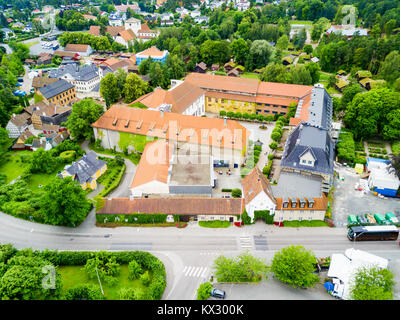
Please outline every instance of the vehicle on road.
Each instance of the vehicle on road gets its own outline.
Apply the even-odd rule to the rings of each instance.
[[[399,230],[396,226],[392,225],[388,225],[384,226],[357,226],[349,228],[347,236],[350,241],[362,241],[391,240],[397,240],[399,234]]]
[[[24,82],[23,78],[18,78],[18,80],[17,78],[18,82]]]
[[[210,293],[212,297],[215,297],[221,299],[225,299],[226,295],[226,294],[224,290],[217,289],[213,288],[215,289],[212,289]]]

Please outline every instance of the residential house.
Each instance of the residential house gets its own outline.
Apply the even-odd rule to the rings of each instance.
[[[33,78],[32,82],[32,86],[35,90],[36,93],[37,91],[37,90],[46,85],[57,81],[59,80],[58,78],[54,78],[42,77],[37,76]]]
[[[141,28],[141,21],[138,19],[132,17],[132,18],[129,19],[125,21],[125,29],[127,30],[129,29],[133,31],[136,36]]]
[[[76,94],[74,85],[63,79],[57,81],[46,85],[41,88],[36,92],[44,97],[44,102],[48,104],[60,105],[64,105],[71,104],[76,101]]]
[[[158,36],[159,34],[159,32],[154,30],[152,30],[148,27],[147,23],[143,23],[145,24],[141,24],[141,26],[140,30],[138,30],[137,34],[137,38],[143,41],[144,42],[148,41]]]
[[[167,50],[161,51],[155,46],[153,46],[143,51],[136,54],[136,59],[138,67],[139,66],[141,62],[151,57],[153,61],[162,62],[160,63],[165,63],[168,55],[168,51]]]
[[[207,65],[203,62],[199,62],[201,63],[196,64],[195,68],[195,72],[202,73],[206,73],[207,69]]]
[[[245,208],[248,216],[254,219],[254,211],[263,211],[268,210],[272,216],[275,212],[276,206],[276,201],[272,193],[272,190],[268,180],[262,172],[256,167],[249,174],[245,176],[242,180],[243,197],[245,201]]]
[[[31,150],[31,146],[25,144],[25,141],[29,138],[34,136],[30,130],[28,129],[30,128],[26,128],[24,132],[18,137],[17,141],[13,144],[12,149],[15,150]]]
[[[179,216],[179,221],[187,221],[191,220],[198,221],[222,221],[237,222],[244,209],[243,198],[237,198],[226,199],[218,198],[210,198],[186,197],[182,198],[136,198],[132,199],[124,198],[120,198],[106,199],[103,207],[95,213],[99,217],[104,217],[105,221],[108,215],[128,215],[142,213],[140,214],[159,212],[167,215],[167,221],[174,222],[174,216]]]
[[[51,144],[47,141],[46,137],[39,137],[41,138],[37,138],[33,139],[31,149],[32,151],[36,151],[40,148],[42,148],[46,151],[51,150],[52,148]]]
[[[33,127],[37,130],[45,130],[43,127],[44,124],[55,125],[60,125],[67,120],[72,110],[72,108],[68,106],[63,106],[48,104],[43,101],[35,104],[24,109],[28,114],[30,114]]]
[[[37,60],[37,65],[47,65],[52,63],[52,59],[53,55],[50,53],[40,53]]]
[[[70,176],[79,183],[84,190],[88,188],[93,189],[93,190],[97,188],[97,180],[107,169],[107,164],[105,161],[98,159],[97,153],[90,151],[80,159],[70,165],[65,166],[64,170],[57,175],[61,178],[64,178]]]
[[[6,126],[6,130],[8,131],[8,137],[11,138],[17,138],[25,131],[29,124],[29,120],[30,118],[28,114],[26,113],[22,113],[17,115],[13,114],[11,117]]]
[[[127,29],[120,32],[116,37],[115,41],[127,47],[129,47],[129,45],[133,45],[133,41],[136,39],[136,35],[135,34],[131,29]]]
[[[209,23],[209,19],[211,19],[207,16],[199,16],[194,18],[195,23],[200,24],[205,23],[203,24],[207,24]]]
[[[26,32],[32,32],[33,28],[32,22],[28,22],[24,27],[23,31]]]
[[[90,45],[80,44],[67,44],[64,49],[66,52],[70,52],[77,53],[81,56],[88,56],[92,54],[93,52],[93,50]]]
[[[99,68],[94,64],[80,66],[75,64],[69,64],[61,67],[60,68],[51,70],[49,74],[49,78],[54,78],[63,79],[67,81],[72,84],[75,88],[76,92],[91,92],[99,85],[100,81]]]
[[[92,20],[93,21],[97,19],[97,17],[92,15],[84,14],[83,13],[83,17],[87,20]]]
[[[230,70],[227,74],[228,76],[233,77],[238,77],[240,73],[237,69],[234,69]]]

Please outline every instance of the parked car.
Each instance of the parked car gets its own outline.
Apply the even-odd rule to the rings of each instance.
[[[17,78],[18,82],[24,82],[23,78],[18,78],[18,80]]]
[[[216,289],[212,289],[210,293],[211,295],[211,296],[221,299],[225,299],[226,295],[225,291],[224,290]]]

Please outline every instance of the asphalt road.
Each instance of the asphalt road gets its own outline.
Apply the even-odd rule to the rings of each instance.
[[[164,262],[167,270],[167,286],[163,298],[169,300],[188,300],[195,299],[196,291],[200,283],[208,281],[213,271],[213,262],[218,255],[235,256],[247,250],[269,263],[276,251],[286,246],[295,244],[302,245],[311,250],[319,257],[323,257],[336,253],[343,253],[346,248],[353,247],[370,252],[389,259],[396,272],[396,279],[400,280],[399,273],[400,250],[397,242],[360,242],[353,244],[345,237],[345,228],[280,228],[259,223],[241,228],[233,227],[225,229],[213,229],[203,228],[194,223],[183,229],[171,228],[131,228],[127,227],[111,228],[96,228],[93,210],[86,221],[80,226],[76,228],[43,225],[21,220],[0,212],[0,243],[11,243],[17,248],[72,250],[141,250],[148,251],[156,255]],[[255,294],[252,299],[269,299],[268,295],[263,294],[261,289],[259,295]],[[277,297],[285,297],[285,288],[282,292],[276,291]]]

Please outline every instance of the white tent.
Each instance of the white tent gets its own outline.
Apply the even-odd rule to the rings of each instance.
[[[387,268],[388,264],[388,260],[361,250],[357,250],[350,248],[345,251],[345,254],[332,254],[330,266],[327,275],[328,277],[333,278],[334,290],[333,295],[346,300],[350,298],[350,291],[352,278],[359,268],[364,267],[369,267]]]

